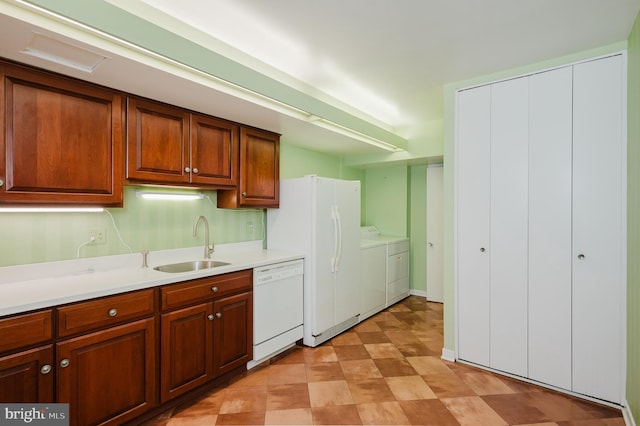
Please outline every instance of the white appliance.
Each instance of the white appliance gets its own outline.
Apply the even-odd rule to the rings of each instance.
[[[410,295],[409,280],[409,239],[405,237],[395,236],[381,235],[379,230],[375,226],[370,225],[361,227],[360,231],[361,239],[361,247],[371,246],[373,244],[381,242],[385,244],[386,248],[386,292],[385,308],[394,304]]]
[[[358,323],[360,311],[360,263],[359,240],[360,210],[360,182],[339,180],[314,176],[306,176],[302,178],[282,180],[280,191],[280,208],[267,210],[267,248],[299,251],[304,253],[304,308],[303,343],[308,346],[316,346]]]
[[[254,268],[253,275],[254,288],[253,293],[253,360],[247,364],[248,370],[279,353],[293,346],[303,335],[303,283],[304,269],[303,260],[293,260]]]

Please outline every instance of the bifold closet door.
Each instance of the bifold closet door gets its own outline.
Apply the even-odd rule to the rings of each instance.
[[[624,81],[623,57],[620,55],[574,65],[573,102],[573,283],[572,335],[573,369],[573,391],[613,402],[621,402],[623,341],[622,330],[623,312],[622,285],[626,255],[624,210],[626,158],[623,143],[625,98],[623,94]]]
[[[528,323],[529,375],[531,379],[566,389],[571,389],[571,265],[572,129],[572,67],[566,67],[529,76],[529,260]]]
[[[457,139],[456,154],[457,225],[458,341],[458,355],[460,359],[488,366],[490,365],[490,310],[489,263],[490,249],[489,245],[490,215],[490,104],[491,98],[490,85],[459,92],[457,102]]]
[[[527,376],[527,330],[528,200],[528,140],[529,136],[528,111],[528,78],[518,78],[491,85],[491,114],[490,241],[490,367],[495,369],[522,376]]]

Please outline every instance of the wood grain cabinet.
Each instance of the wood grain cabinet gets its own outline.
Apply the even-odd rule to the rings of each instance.
[[[162,314],[161,323],[161,401],[165,402],[205,383],[214,378],[244,365],[252,359],[253,323],[252,298],[252,271],[248,270],[166,286],[161,289],[162,308],[168,311]]]
[[[4,130],[0,135],[0,203],[25,204],[33,203],[114,206],[122,206],[123,194],[122,154],[123,150],[123,97],[117,92],[87,83],[21,66],[0,61],[0,118]]]
[[[0,359],[0,402],[7,403],[26,403],[53,402],[54,394],[53,350],[52,344],[48,344],[52,337],[52,316],[51,309],[0,320],[0,353],[5,353]],[[35,348],[27,349],[35,345],[43,345]]]
[[[140,415],[156,405],[156,377],[155,289],[149,289],[57,307],[58,336],[63,338],[56,343],[57,402],[70,403],[70,424],[75,425],[104,424],[119,424]]]
[[[279,204],[279,135],[262,130],[245,127],[241,127],[240,132],[240,148],[239,165],[240,175],[237,190],[218,190],[217,195],[217,206],[224,208],[237,208],[241,207],[256,208],[277,208]]]
[[[127,179],[134,181],[168,184],[192,184],[198,186],[223,187],[234,187],[237,183],[238,128],[236,124],[204,115],[193,113],[183,109],[153,101],[129,97],[127,103]]]

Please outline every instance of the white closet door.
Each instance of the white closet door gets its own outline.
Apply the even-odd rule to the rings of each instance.
[[[573,391],[618,403],[621,401],[621,355],[623,338],[621,312],[623,312],[621,285],[625,259],[623,221],[625,162],[623,154],[623,69],[622,58],[620,55],[574,66],[573,214]]]
[[[528,78],[519,78],[491,85],[491,213],[490,291],[491,367],[500,370],[522,376],[527,376],[527,287],[528,181]]]
[[[529,283],[528,303],[529,309],[529,377],[538,381],[571,390],[571,267],[571,223],[572,161],[572,66],[534,75],[529,80]]]
[[[489,242],[490,220],[490,108],[491,95],[489,86],[458,92],[457,113],[456,155],[457,197],[457,234],[458,332],[458,358],[487,366],[490,360],[490,314],[489,261],[490,251]]]
[[[427,217],[426,217],[427,247],[426,265],[427,269],[426,276],[426,296],[427,300],[441,303],[443,302],[444,264],[444,255],[443,244],[444,240],[443,185],[443,166],[431,166],[427,168],[427,181],[426,186],[427,190],[426,209]]]

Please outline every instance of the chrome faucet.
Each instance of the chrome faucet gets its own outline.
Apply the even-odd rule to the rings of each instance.
[[[209,225],[207,220],[205,216],[199,215],[201,216],[196,217],[193,227],[193,236],[196,237],[197,235],[197,227],[201,220],[204,224],[205,228],[205,236],[204,257],[206,259],[210,259],[211,253],[214,252],[214,247],[212,243],[210,246],[209,239]]]

